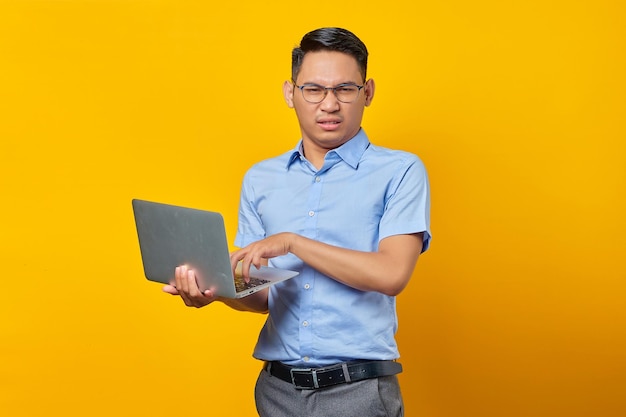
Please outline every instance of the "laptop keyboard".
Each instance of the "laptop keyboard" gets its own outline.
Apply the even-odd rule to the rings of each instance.
[[[239,292],[270,282],[271,281],[262,279],[250,277],[250,282],[246,283],[244,280],[243,276],[236,275],[234,279],[236,291]]]

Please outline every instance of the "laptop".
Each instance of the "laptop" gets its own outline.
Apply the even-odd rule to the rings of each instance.
[[[220,213],[177,206],[137,199],[133,199],[132,203],[144,272],[147,280],[171,285],[175,284],[175,267],[185,265],[194,270],[200,291],[210,290],[216,295],[227,298],[242,298],[274,284],[297,276],[299,272],[264,266],[258,269],[251,265],[249,283],[245,283],[241,275],[234,276],[231,265],[223,217]]]

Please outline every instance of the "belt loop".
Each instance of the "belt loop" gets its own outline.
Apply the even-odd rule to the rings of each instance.
[[[317,377],[317,373],[316,369],[312,369],[312,375],[314,387],[316,389],[320,388],[319,387],[319,382]]]
[[[271,371],[272,366],[272,362],[271,361],[267,361],[269,362],[266,362],[266,370],[270,375],[271,376],[272,376]]]
[[[344,361],[341,365],[344,373],[344,378],[347,383],[351,383],[351,379],[347,365]]]

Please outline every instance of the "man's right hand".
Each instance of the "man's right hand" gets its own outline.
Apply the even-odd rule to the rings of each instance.
[[[184,265],[176,268],[175,275],[175,285],[165,285],[162,290],[169,294],[181,297],[186,306],[198,308],[203,307],[216,301],[221,301],[235,310],[262,313],[267,313],[268,309],[268,288],[264,289],[253,294],[240,299],[230,299],[217,296],[212,291],[208,290],[201,292],[197,284],[195,272]]]
[[[163,287],[163,291],[172,295],[179,295],[187,306],[199,308],[207,305],[218,299],[210,290],[208,290],[201,292],[197,284],[195,272],[184,265],[176,268],[175,275],[175,286],[170,285],[166,285]]]

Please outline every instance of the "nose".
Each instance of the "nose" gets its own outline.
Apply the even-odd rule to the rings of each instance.
[[[321,109],[327,112],[334,112],[339,110],[339,102],[333,90],[327,90],[327,94],[326,95],[320,104]]]

